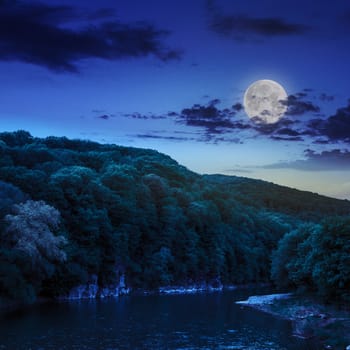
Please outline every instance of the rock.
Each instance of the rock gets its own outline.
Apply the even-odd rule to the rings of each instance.
[[[96,298],[99,288],[97,284],[97,277],[96,275],[92,275],[88,283],[84,285],[80,285],[73,288],[71,290],[68,295],[67,299],[71,300],[78,299],[89,299]]]
[[[292,295],[292,293],[285,293],[283,294],[278,294],[264,295],[250,296],[247,300],[241,301],[236,301],[236,304],[253,305],[273,304],[274,301],[284,299],[290,298]]]
[[[215,282],[208,283],[190,284],[186,286],[167,286],[159,287],[157,291],[161,294],[191,294],[201,292],[209,292],[222,291],[224,287],[223,286],[221,282],[217,280],[213,281]]]
[[[67,296],[60,297],[60,299],[76,300],[83,299],[90,299],[112,297],[117,297],[123,294],[128,294],[130,290],[126,287],[124,274],[121,274],[118,280],[113,284],[106,286],[100,287],[98,284],[98,278],[96,275],[92,275],[89,279],[88,283],[81,285],[79,285],[71,289]],[[119,273],[116,274],[119,275]]]

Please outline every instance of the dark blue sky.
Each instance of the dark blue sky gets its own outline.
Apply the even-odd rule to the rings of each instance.
[[[0,118],[2,131],[26,129],[36,136],[60,135],[155,149],[168,154],[191,169],[203,173],[225,173],[265,179],[277,183],[343,198],[350,198],[350,4],[343,0],[325,1],[298,0],[275,1],[182,0],[174,1],[155,0],[43,1],[0,1],[0,71],[2,82]],[[289,95],[287,113],[278,123],[271,125],[256,124],[247,117],[241,104],[245,89],[257,79],[272,79],[283,85]]]

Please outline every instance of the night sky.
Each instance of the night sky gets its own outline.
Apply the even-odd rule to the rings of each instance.
[[[167,154],[190,169],[200,173],[219,173],[257,178],[288,186],[350,200],[350,2],[343,0],[323,1],[301,0],[286,1],[274,0],[168,0],[101,0],[97,1],[69,0],[26,1],[0,0],[0,71],[2,90],[0,97],[1,132],[23,129],[38,137],[56,135],[154,149]],[[288,96],[288,110],[284,117],[275,124],[256,123],[248,118],[242,107],[243,91],[258,79],[274,79],[286,89]]]

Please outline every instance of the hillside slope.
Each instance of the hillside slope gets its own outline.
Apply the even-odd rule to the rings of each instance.
[[[111,145],[102,145],[94,142],[52,137],[42,139],[33,137],[25,131],[0,134],[0,216],[1,220],[0,277],[0,296],[31,301],[39,295],[51,297],[67,294],[72,287],[85,283],[94,275],[100,287],[111,285],[122,274],[126,276],[128,286],[150,288],[171,284],[208,283],[212,284],[261,282],[270,281],[271,253],[285,234],[299,227],[305,219],[316,220],[326,215],[349,214],[350,203],[246,178],[220,176],[201,176],[190,171],[167,156],[155,151]]]
[[[235,199],[243,204],[259,208],[263,208],[288,214],[297,216],[306,220],[318,220],[324,216],[337,215],[348,215],[350,212],[350,200],[339,200],[307,191],[303,191],[275,184],[270,182],[243,177],[219,175],[204,175],[203,178],[207,181],[220,187],[225,188],[235,195]]]

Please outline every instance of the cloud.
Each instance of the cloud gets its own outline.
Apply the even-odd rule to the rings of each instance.
[[[256,131],[256,136],[252,132],[249,137],[267,136],[271,139],[277,141],[303,141],[305,136],[313,137],[320,136],[318,132],[316,132],[310,127],[303,120],[295,118],[305,113],[310,112],[314,113],[320,112],[320,108],[311,102],[305,100],[308,94],[305,90],[290,96],[285,103],[288,104],[288,111],[285,116],[277,122],[272,124],[268,124],[257,121],[247,118],[243,119],[239,112],[243,111],[243,106],[240,102],[235,104],[229,108],[219,108],[220,100],[216,99],[212,100],[206,104],[195,104],[190,108],[185,108],[179,113],[169,111],[168,116],[173,116],[177,122],[188,126],[202,128],[209,137],[218,139],[216,135],[232,133],[233,132],[238,133],[245,130]]]
[[[324,122],[319,123],[318,128],[319,131],[333,141],[337,141],[341,140],[346,142],[350,142],[350,100],[346,107],[338,109],[336,113],[330,117]]]
[[[311,135],[311,131],[302,130],[304,126],[301,122],[290,117],[284,117],[274,124],[256,123],[251,119],[237,115],[243,107],[241,103],[237,103],[230,108],[220,108],[218,105],[222,102],[218,99],[213,99],[205,104],[194,104],[192,107],[183,109],[179,112],[171,111],[161,115],[146,115],[138,113],[125,114],[121,115],[128,118],[145,120],[154,119],[172,119],[176,123],[195,128],[197,128],[200,141],[216,143],[223,142],[242,142],[243,137],[256,138],[262,136],[266,136],[275,141],[303,141],[303,135]],[[294,128],[297,124],[298,129]]]
[[[258,123],[254,124],[253,128],[260,134],[267,135],[280,134],[282,135],[297,136],[301,134],[290,127],[300,121],[293,120],[287,117],[283,117],[275,123],[271,124],[262,123]]]
[[[149,120],[151,119],[155,120],[160,119],[165,119],[167,118],[166,115],[145,114],[137,113],[139,112],[136,112],[132,113],[122,114],[123,117],[125,117],[133,119],[138,119]],[[169,112],[168,115],[169,117],[169,113],[173,113],[171,112]]]
[[[318,153],[312,150],[308,149],[304,151],[306,158],[305,160],[298,160],[291,162],[282,162],[263,166],[263,168],[268,169],[293,169],[307,171],[323,171],[346,170],[350,170],[350,151],[344,150],[336,149],[329,151],[325,151]]]
[[[237,112],[240,112],[244,108],[242,104],[238,102],[239,103],[234,104],[232,107],[233,110]]]
[[[186,108],[182,110],[177,119],[178,122],[184,124],[188,126],[197,127],[201,127],[205,129],[207,134],[219,134],[226,133],[235,129],[248,129],[252,127],[250,125],[233,119],[232,118],[235,114],[234,110],[226,109],[222,110],[217,108],[216,105],[220,102],[217,100],[212,100],[206,105],[195,104],[190,108]]]
[[[142,133],[134,135],[126,135],[130,137],[135,137],[141,139],[149,140],[150,139],[159,140],[163,140],[181,142],[197,142],[215,144],[227,143],[234,144],[242,143],[240,139],[236,137],[228,137],[220,136],[218,137],[214,135],[201,135],[193,134],[193,137],[187,136],[177,136],[176,131],[173,135],[161,134],[157,132],[148,132],[146,133]]]
[[[217,99],[214,99],[208,102],[208,105],[211,106],[215,106],[221,103],[221,100],[216,98]]]
[[[299,98],[303,98],[308,96],[308,93],[305,91],[308,89],[306,89],[301,92],[296,93],[295,96]]]
[[[243,142],[240,138],[236,137],[219,136],[207,135],[208,136],[198,139],[198,141],[203,142],[214,144],[216,145],[224,143],[233,144],[243,144]]]
[[[317,144],[321,145],[328,144],[329,142],[329,140],[321,139],[317,139],[313,141],[313,144]]]
[[[106,114],[104,114],[97,117],[98,118],[103,120],[107,120],[110,119],[111,116]]]
[[[74,8],[69,6],[48,5],[40,3],[29,4],[19,1],[13,2],[4,0],[1,4],[0,19],[0,61],[19,61],[39,65],[55,71],[72,72],[78,72],[78,62],[84,59],[95,58],[104,59],[109,61],[131,57],[136,58],[152,55],[163,61],[167,61],[181,58],[181,52],[167,48],[162,42],[169,32],[155,28],[152,24],[146,23],[129,24],[120,22],[114,18],[111,18],[112,14],[110,10],[98,11],[94,15],[103,20],[96,23],[83,16],[80,16]]]
[[[235,173],[239,173],[246,174],[252,173],[252,170],[243,169],[238,167],[236,168],[232,168],[223,170],[223,172]]]
[[[221,101],[217,99],[210,99],[208,103],[193,105],[180,111],[170,111],[161,115],[136,113],[120,114],[120,116],[135,119],[149,120],[166,119],[175,123],[190,127],[194,130],[196,135],[192,140],[210,143],[241,143],[248,139],[254,139],[264,137],[274,141],[289,142],[305,142],[320,146],[336,142],[343,143],[350,143],[350,100],[348,106],[338,109],[334,115],[329,117],[324,116],[320,117],[320,107],[308,101],[309,89],[305,89],[288,97],[288,104],[289,112],[277,122],[272,124],[260,123],[243,116],[240,112],[243,107],[241,103],[237,103],[229,108],[220,107]],[[113,116],[101,110],[99,115]],[[311,112],[311,118],[299,118],[305,113],[308,117]],[[153,133],[143,137],[154,138]],[[313,96],[317,101],[319,95]],[[178,135],[174,135],[177,139],[179,141]],[[161,137],[156,135],[157,139]]]
[[[320,107],[312,103],[313,102],[302,100],[308,95],[304,92],[303,92],[292,95],[294,94],[290,95],[289,95],[286,101],[281,101],[281,103],[286,105],[288,108],[286,113],[284,114],[291,116],[298,116],[302,115],[306,113],[319,113],[320,111]]]
[[[289,128],[282,128],[278,130],[277,129],[277,133],[280,135],[291,136],[295,137],[296,136],[300,136],[300,132],[297,131],[293,129]]]
[[[301,35],[308,31],[308,27],[301,24],[291,23],[287,22],[283,19],[275,17],[252,17],[240,14],[235,15],[235,14],[230,15],[224,14],[218,9],[214,1],[211,0],[207,2],[208,11],[210,15],[209,27],[212,31],[225,37],[229,37],[238,40],[254,37],[267,37],[280,36]]]
[[[317,118],[310,120],[307,124],[307,126],[311,136],[326,137],[329,142],[335,142],[340,141],[350,143],[350,100],[346,107],[338,109],[335,114],[327,118]]]
[[[291,137],[286,137],[273,135],[270,137],[272,140],[279,141],[301,141],[305,140],[303,138],[299,136]]]
[[[157,135],[149,133],[144,133],[146,134],[127,135],[129,136],[136,137],[142,139],[154,139],[161,140],[180,141],[197,141],[197,139],[189,137],[174,136],[164,135]]]
[[[180,112],[172,111],[162,114],[155,114],[149,113],[145,114],[136,112],[130,113],[125,113],[111,114],[102,109],[95,109],[91,112],[98,115],[94,116],[103,120],[108,120],[115,116],[136,120],[162,120],[166,119],[175,123],[198,129],[194,132],[187,132],[181,131],[181,133],[196,135],[195,140],[205,142],[217,143],[224,142],[236,143],[241,141],[236,137],[228,134],[236,131],[249,130],[253,130],[253,124],[248,120],[239,120],[236,116],[236,108],[219,108],[218,105],[222,102],[218,99],[213,99],[204,105],[200,104],[195,104],[191,107],[182,109]],[[137,138],[145,138],[172,139],[177,141],[184,140],[189,140],[188,138],[178,137],[178,135],[172,136],[157,135],[155,132],[138,134]],[[175,134],[180,132],[174,131]],[[194,140],[192,137],[190,140]]]
[[[333,95],[329,95],[325,93],[321,93],[319,96],[319,99],[323,102],[329,102],[334,100],[335,98],[335,96]]]
[[[255,34],[263,36],[277,36],[284,35],[301,34],[305,32],[305,27],[297,24],[290,24],[278,18],[252,18],[240,15],[242,16],[217,16],[212,20],[211,29],[220,34],[227,36],[235,33],[242,34]]]

